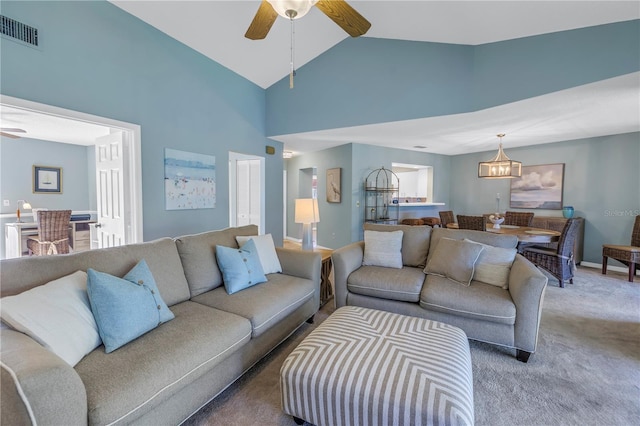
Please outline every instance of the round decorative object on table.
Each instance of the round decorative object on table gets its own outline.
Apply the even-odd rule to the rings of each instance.
[[[497,212],[495,215],[491,215],[490,214],[489,219],[493,225],[493,228],[496,229],[500,229],[500,225],[504,222],[505,219],[504,216],[500,216]]]
[[[564,218],[569,219],[573,217],[574,213],[574,207],[572,206],[564,206],[563,209],[563,214]]]

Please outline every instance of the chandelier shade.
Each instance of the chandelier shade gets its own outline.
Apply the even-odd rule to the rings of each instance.
[[[312,7],[316,4],[318,0],[267,0],[271,5],[278,15],[290,19],[298,19],[306,15]]]
[[[518,161],[512,160],[505,154],[502,147],[502,143],[500,143],[498,154],[494,158],[489,161],[479,163],[478,170],[478,177],[481,178],[497,179],[506,178],[512,178],[521,177],[522,171],[522,163]],[[498,136],[501,141],[505,134],[499,134]]]

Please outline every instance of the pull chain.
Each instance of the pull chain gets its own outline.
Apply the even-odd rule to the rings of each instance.
[[[294,59],[295,37],[295,28],[294,19],[290,17],[291,25],[291,41],[290,46],[291,44],[290,59],[290,74],[289,78],[290,88],[291,90],[294,86],[294,78],[295,74]]]

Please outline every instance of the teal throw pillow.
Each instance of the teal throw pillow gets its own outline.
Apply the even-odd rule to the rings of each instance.
[[[169,309],[160,294],[157,285],[145,260],[142,260],[122,278],[91,269],[87,270],[87,290],[90,303],[100,336],[105,346],[105,352],[109,353],[153,329],[162,323],[173,319],[174,315]]]
[[[262,268],[254,240],[249,240],[240,248],[233,248],[216,245],[216,252],[217,262],[223,276],[223,280],[225,288],[228,294],[232,294],[257,284],[267,281],[266,277]]]

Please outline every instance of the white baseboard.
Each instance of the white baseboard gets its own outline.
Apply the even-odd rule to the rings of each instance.
[[[580,263],[580,266],[583,266],[596,269],[602,269],[602,264],[591,262],[586,262],[584,261]],[[607,270],[615,271],[617,272],[628,273],[628,268],[616,266],[612,266],[608,265]]]

